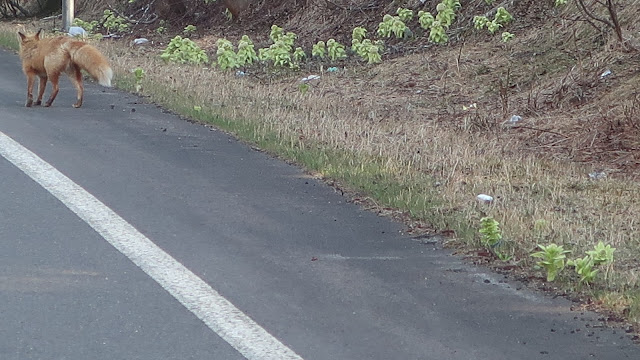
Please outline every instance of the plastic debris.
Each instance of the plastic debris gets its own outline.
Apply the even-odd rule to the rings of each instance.
[[[136,45],[143,45],[148,43],[149,41],[148,39],[144,38],[137,38],[133,40],[133,44]]]
[[[607,173],[603,171],[595,171],[588,174],[588,175],[591,180],[601,180],[606,178],[607,177]]]
[[[468,106],[464,105],[462,107],[463,111],[468,111],[474,109],[478,108],[477,107],[477,103],[473,103]]]
[[[510,125],[515,125],[522,120],[522,117],[517,115],[512,115],[509,120],[505,121],[505,124]]]
[[[80,36],[84,37],[88,35],[86,31],[81,27],[77,26],[70,26],[69,29],[68,34],[71,36]]]
[[[479,194],[476,199],[481,203],[485,204],[489,204],[493,202],[494,198],[492,196],[484,194]]]
[[[600,76],[601,79],[603,79],[611,75],[612,75],[612,71],[608,69],[604,71]]]
[[[326,70],[329,72],[337,72],[338,70],[338,68],[336,67],[330,67]]]
[[[308,82],[312,80],[316,80],[321,78],[320,77],[319,75],[310,75],[306,77],[301,79],[301,82]]]
[[[237,70],[235,74],[235,75],[239,77],[243,77],[247,75],[244,71],[238,70]]]

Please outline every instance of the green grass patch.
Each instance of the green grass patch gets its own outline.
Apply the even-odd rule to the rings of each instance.
[[[13,50],[18,51],[19,49],[19,43],[17,34],[15,33],[0,31],[0,46]]]

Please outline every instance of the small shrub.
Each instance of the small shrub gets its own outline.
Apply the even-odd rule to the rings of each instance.
[[[414,12],[410,9],[402,8],[398,8],[396,12],[400,20],[404,21],[402,22],[407,22],[412,20],[414,16]]]
[[[120,16],[116,16],[113,11],[109,10],[104,10],[102,20],[102,27],[109,33],[115,32],[118,33],[122,33],[128,31],[130,27],[128,21],[124,18]]]
[[[344,45],[341,44],[334,39],[330,39],[327,41],[327,45],[328,55],[331,60],[334,61],[346,58],[347,57]]]
[[[383,17],[383,21],[379,24],[377,32],[378,36],[385,38],[388,38],[394,35],[398,38],[403,38],[408,31],[409,30],[405,23],[397,16],[392,16],[387,14]]]
[[[218,39],[216,43],[218,49],[216,53],[217,57],[217,62],[222,70],[232,69],[240,67],[240,61],[238,55],[234,51],[233,44],[229,40],[225,39]]]
[[[139,67],[132,70],[133,75],[134,73],[135,81],[135,90],[138,94],[142,89],[142,80],[143,80],[145,76],[145,71],[141,68]]]
[[[551,282],[555,280],[560,271],[564,270],[565,264],[566,254],[570,252],[562,247],[552,243],[547,246],[541,245],[537,246],[542,250],[532,254],[531,257],[541,258],[541,261],[537,262],[537,265],[545,269],[547,273],[547,281]]]
[[[184,36],[189,36],[193,34],[197,31],[197,27],[193,25],[188,25],[184,28],[183,33],[186,35]]]
[[[165,50],[161,53],[160,57],[165,61],[183,64],[191,64],[200,65],[209,63],[209,59],[206,53],[190,39],[182,37],[178,35],[172,39]]]
[[[93,20],[95,21],[88,22],[84,21],[79,18],[75,18],[72,23],[74,26],[78,26],[83,28],[83,29],[89,33],[91,33],[95,31],[99,25],[100,25],[98,21]]]
[[[595,265],[607,265],[613,263],[614,259],[613,254],[617,248],[612,248],[609,244],[606,245],[601,241],[595,246],[594,250],[589,251],[585,252],[592,257]]]
[[[252,64],[259,59],[256,53],[254,44],[251,40],[247,35],[243,35],[241,39],[238,44],[237,60],[241,67],[242,66]]]
[[[326,58],[326,45],[324,41],[318,41],[318,43],[314,44],[312,48],[312,57],[316,57],[322,59]]]

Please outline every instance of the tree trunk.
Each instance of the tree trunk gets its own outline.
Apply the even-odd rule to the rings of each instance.
[[[229,11],[233,16],[233,18],[237,18],[242,11],[246,10],[253,1],[254,0],[224,0],[223,2]]]

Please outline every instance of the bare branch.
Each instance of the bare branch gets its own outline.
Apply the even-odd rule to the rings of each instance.
[[[596,16],[593,12],[588,9],[584,2],[584,0],[577,0],[577,2],[579,6],[584,13],[586,15],[590,18],[594,20],[602,23],[606,25],[611,28],[614,28],[614,25],[610,22],[603,18]]]

